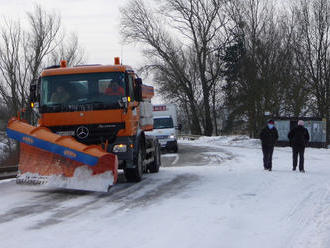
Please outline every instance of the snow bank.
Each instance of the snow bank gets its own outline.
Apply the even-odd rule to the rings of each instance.
[[[230,136],[213,136],[209,137],[203,136],[198,139],[193,141],[181,140],[179,141],[182,143],[196,144],[201,145],[201,144],[210,145],[215,145],[219,146],[223,145],[227,146],[248,147],[260,147],[260,140],[258,139],[250,139],[248,136],[244,135],[234,135]]]
[[[70,178],[59,175],[45,176],[41,176],[35,173],[25,173],[18,176],[18,181],[23,184],[42,184],[46,186],[60,188],[65,188],[81,190],[94,191],[107,192],[109,187],[113,184],[114,178],[111,171],[108,171],[101,174],[96,175],[92,175],[93,172],[86,166],[82,166],[75,169],[74,176]]]

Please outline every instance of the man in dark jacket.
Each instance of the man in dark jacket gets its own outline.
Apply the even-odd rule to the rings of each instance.
[[[274,120],[269,120],[267,126],[262,130],[260,134],[260,138],[262,145],[263,157],[264,169],[267,170],[271,171],[272,169],[272,157],[275,144],[276,143],[278,138],[278,134],[277,130],[274,125]]]
[[[308,142],[310,137],[309,136],[308,130],[304,127],[304,121],[300,120],[298,122],[298,126],[295,127],[289,132],[288,137],[290,141],[290,145],[292,146],[293,154],[293,169],[295,172],[297,165],[298,153],[299,155],[299,168],[300,172],[305,172],[304,167],[304,154],[305,148]]]

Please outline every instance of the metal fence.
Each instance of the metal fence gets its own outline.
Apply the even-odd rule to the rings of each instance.
[[[279,134],[278,145],[281,146],[288,146],[289,144],[288,134],[291,129],[297,125],[298,119],[304,120],[305,124],[304,126],[306,127],[309,133],[310,137],[310,139],[309,146],[314,147],[322,147],[326,148],[327,147],[326,140],[326,121],[325,119],[317,118],[288,118],[282,117],[284,118],[275,119],[275,125],[277,129]]]

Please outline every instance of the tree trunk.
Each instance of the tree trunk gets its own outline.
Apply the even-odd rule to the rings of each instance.
[[[192,116],[192,124],[191,133],[197,135],[202,135],[201,127],[200,125],[198,113],[197,109],[194,103],[190,103],[191,112]]]
[[[204,106],[205,126],[204,135],[208,136],[212,136],[213,129],[213,125],[212,123],[210,107],[209,98],[209,92],[207,88],[207,85],[203,84],[203,90]]]
[[[214,123],[215,135],[218,136],[217,120],[216,105],[215,107],[216,103],[216,93],[214,88],[212,96],[212,105],[213,115]]]

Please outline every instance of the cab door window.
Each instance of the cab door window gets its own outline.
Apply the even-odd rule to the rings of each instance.
[[[134,101],[134,89],[133,80],[133,76],[130,74],[128,74],[128,88],[129,92],[128,97],[129,95],[131,97],[131,101]]]

